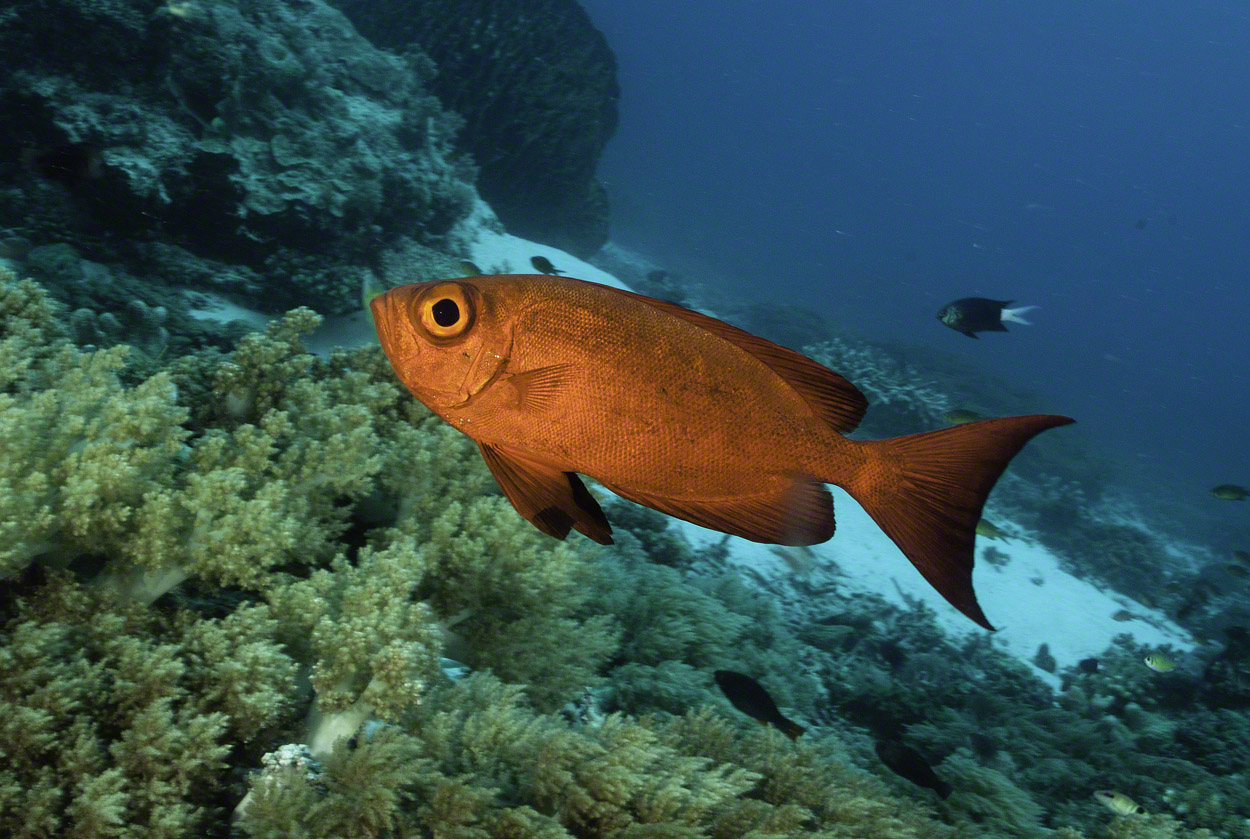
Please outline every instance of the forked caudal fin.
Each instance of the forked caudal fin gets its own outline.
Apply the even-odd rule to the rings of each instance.
[[[869,459],[864,469],[842,486],[856,499],[927,580],[950,603],[982,627],[993,629],[976,600],[972,585],[975,529],[989,492],[1013,456],[1035,435],[1050,428],[1074,422],[1071,418],[1053,415],[1033,415],[977,421],[936,431],[864,443]]]
[[[1028,312],[1041,308],[1037,305],[1032,305],[1013,308],[1004,308],[1001,313],[1000,320],[1003,322],[1011,322],[1026,325],[1032,325],[1031,321],[1025,320],[1022,316]]]

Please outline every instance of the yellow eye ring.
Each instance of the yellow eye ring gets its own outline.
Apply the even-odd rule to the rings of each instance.
[[[433,341],[445,341],[462,337],[472,326],[475,319],[475,308],[470,287],[457,282],[449,281],[434,285],[414,300],[414,320]]]

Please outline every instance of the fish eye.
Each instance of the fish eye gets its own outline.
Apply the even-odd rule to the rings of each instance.
[[[460,319],[460,312],[459,308],[455,302],[449,298],[443,298],[435,303],[431,308],[432,317],[438,325],[445,328],[450,328]]]
[[[455,282],[444,282],[431,287],[415,301],[415,320],[431,339],[446,340],[460,337],[472,326],[475,314],[471,293],[465,285]]]

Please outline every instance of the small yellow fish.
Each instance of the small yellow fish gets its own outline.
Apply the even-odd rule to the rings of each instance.
[[[974,411],[963,409],[954,409],[943,414],[943,420],[952,425],[962,424],[981,420],[987,417]]]
[[[361,291],[361,300],[364,311],[367,315],[371,313],[370,305],[373,299],[386,292],[386,289],[372,272],[367,272],[362,280]]]
[[[482,276],[483,272],[473,261],[466,259],[462,259],[457,262],[464,277],[471,277]]]
[[[1116,791],[1106,790],[1098,790],[1092,795],[1095,800],[1101,803],[1115,814],[1123,816],[1129,816],[1146,815],[1146,810],[1124,794]]]
[[[990,522],[982,518],[978,522],[974,531],[981,536],[992,539],[1000,539],[1004,541],[1009,541],[1003,532]]]
[[[1167,673],[1176,670],[1178,665],[1173,659],[1163,652],[1154,652],[1145,656],[1143,660],[1147,667],[1156,672],[1161,673]]]
[[[1214,497],[1221,500],[1243,501],[1250,495],[1250,491],[1244,487],[1230,484],[1225,484],[1214,487],[1210,490],[1210,494]]]

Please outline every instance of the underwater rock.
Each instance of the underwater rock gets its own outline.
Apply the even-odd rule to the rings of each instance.
[[[430,85],[444,105],[464,118],[466,124],[457,139],[457,147],[472,154],[481,171],[476,186],[511,233],[563,249],[582,259],[601,248],[608,238],[608,202],[605,189],[595,176],[598,159],[617,126],[619,93],[615,55],[576,0],[425,0],[418,4],[388,0],[331,0],[374,45],[401,53],[415,46],[433,59],[439,70]]]
[[[304,304],[330,314],[358,309],[359,282],[346,279],[404,235],[435,245],[469,213],[476,199],[473,165],[452,144],[461,121],[442,107],[429,86],[434,65],[414,49],[398,57],[371,46],[338,11],[319,0],[296,4],[268,1],[163,6],[54,0],[45,4],[21,3],[0,29],[0,53],[22,57],[21,69],[0,78],[0,144],[9,162],[34,149],[87,144],[98,156],[98,176],[80,182],[48,177],[11,162],[0,167],[0,179],[22,187],[0,205],[0,227],[36,246],[63,242],[91,260],[160,288],[184,276],[164,274],[144,257],[158,240],[206,262],[203,272],[265,279],[259,291],[228,280],[224,289],[241,302],[269,312]],[[104,301],[73,301],[101,311]]]

